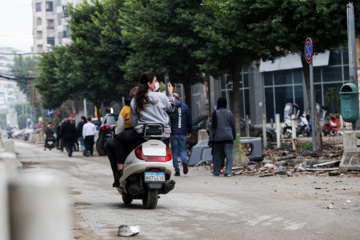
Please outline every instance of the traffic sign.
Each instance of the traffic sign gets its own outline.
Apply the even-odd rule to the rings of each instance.
[[[51,116],[53,113],[53,109],[48,110],[50,109],[46,109],[45,112],[47,116]]]
[[[309,64],[312,62],[313,54],[313,47],[312,40],[309,38],[307,38],[305,42],[304,50],[306,62]]]

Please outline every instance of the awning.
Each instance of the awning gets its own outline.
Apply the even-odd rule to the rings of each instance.
[[[260,68],[260,72],[267,72],[283,70],[291,69],[302,68],[301,60],[300,55],[296,54],[288,54],[287,56],[276,59],[274,62],[270,61],[262,61],[261,59]],[[316,67],[324,66],[328,66],[329,64],[330,51],[326,51],[325,53],[320,53],[316,55],[314,55],[313,60],[313,66]]]

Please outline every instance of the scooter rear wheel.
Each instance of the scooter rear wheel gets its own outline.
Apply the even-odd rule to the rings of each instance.
[[[158,189],[149,189],[149,187],[146,191],[146,193],[143,199],[143,205],[145,209],[152,209],[156,208],[158,200]]]
[[[292,133],[288,131],[286,131],[284,135],[284,138],[287,139],[291,137]]]

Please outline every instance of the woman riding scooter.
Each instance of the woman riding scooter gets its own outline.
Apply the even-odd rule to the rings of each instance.
[[[141,74],[139,80],[138,90],[130,105],[130,122],[134,129],[120,133],[116,138],[116,155],[118,170],[117,179],[120,179],[123,174],[124,164],[126,158],[132,149],[133,145],[138,141],[142,139],[143,128],[147,124],[155,123],[163,125],[165,141],[168,145],[171,131],[169,124],[168,125],[169,119],[167,112],[173,112],[176,110],[174,100],[172,96],[173,91],[173,87],[170,82],[167,85],[169,95],[168,99],[163,93],[155,92],[158,88],[159,84],[154,73],[149,71]]]

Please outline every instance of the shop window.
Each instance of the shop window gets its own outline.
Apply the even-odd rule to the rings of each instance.
[[[291,70],[287,70],[285,71],[278,71],[274,72],[274,81],[275,85],[281,85],[292,84],[292,72]]]
[[[342,68],[340,67],[325,67],[327,68],[323,68],[322,73],[323,71],[323,82],[327,82],[342,81]]]

